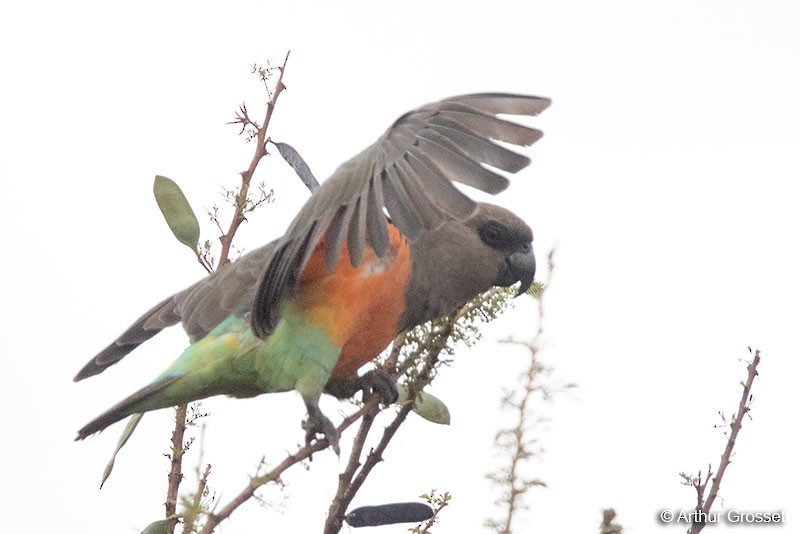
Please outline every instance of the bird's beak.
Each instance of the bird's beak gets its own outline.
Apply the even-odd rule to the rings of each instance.
[[[509,269],[513,275],[515,280],[520,281],[520,286],[516,296],[519,296],[526,292],[533,282],[536,269],[536,263],[534,254],[532,249],[529,244],[526,250],[519,251],[512,254],[507,258],[507,262]]]

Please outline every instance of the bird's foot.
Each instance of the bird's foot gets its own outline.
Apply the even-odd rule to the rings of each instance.
[[[376,369],[369,371],[358,378],[359,388],[362,392],[364,402],[368,398],[371,393],[377,393],[385,405],[393,404],[400,397],[393,377],[383,370]]]
[[[383,370],[377,369],[369,371],[363,375],[339,380],[330,380],[325,387],[325,392],[341,399],[353,397],[358,391],[362,391],[364,402],[372,392],[377,393],[380,397],[382,402],[387,405],[391,404],[397,401],[399,394],[393,377]]]
[[[338,457],[340,453],[339,440],[339,433],[334,425],[321,411],[317,406],[307,406],[308,412],[308,418],[302,422],[302,426],[306,433],[305,441],[306,445],[310,445],[313,440],[317,438],[317,434],[321,434],[325,437]]]

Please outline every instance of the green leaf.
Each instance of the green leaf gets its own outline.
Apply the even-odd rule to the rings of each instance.
[[[545,289],[545,287],[543,283],[536,281],[534,281],[530,287],[526,290],[525,294],[535,298],[540,298]]]
[[[167,530],[168,520],[159,520],[151,523],[143,530],[141,534],[167,534]]]
[[[435,396],[424,391],[418,393],[415,400],[415,404],[412,410],[420,416],[429,421],[437,424],[450,425],[450,414],[446,404]],[[402,404],[409,400],[409,396],[407,388],[402,384],[397,384],[399,397],[396,404]]]
[[[115,459],[119,451],[126,443],[139,423],[144,413],[139,413],[131,416],[129,421],[122,433],[118,441],[117,446],[113,453],[111,458],[106,467],[103,474],[100,486],[101,489],[113,470]]]
[[[153,190],[156,201],[169,227],[177,239],[196,253],[200,236],[199,223],[193,211],[181,189],[174,181],[166,177],[157,175],[155,178]]]

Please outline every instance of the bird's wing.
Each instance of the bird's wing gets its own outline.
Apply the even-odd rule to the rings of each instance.
[[[254,294],[254,290],[265,264],[269,263],[277,242],[273,241],[246,254],[177,295],[176,307],[184,328],[193,342],[204,337],[232,313],[244,313],[251,310]]]
[[[98,374],[118,362],[134,349],[164,329],[181,322],[191,341],[195,341],[203,337],[231,314],[237,312],[245,313],[250,310],[259,276],[275,249],[276,242],[274,241],[248,253],[185,289],[163,300],[145,313],[114,341],[89,361],[75,377],[76,381]]]
[[[338,168],[308,200],[277,244],[260,280],[253,307],[252,328],[259,337],[266,339],[274,329],[280,317],[279,303],[296,292],[299,276],[321,238],[326,235],[326,266],[330,271],[338,260],[345,242],[352,265],[360,265],[365,244],[369,244],[378,256],[383,256],[390,247],[384,207],[400,232],[412,241],[423,231],[437,228],[448,219],[468,219],[476,209],[476,203],[458,190],[451,182],[456,181],[494,195],[507,187],[509,181],[487,165],[513,174],[528,165],[529,159],[494,142],[498,141],[527,147],[541,137],[541,131],[498,118],[498,114],[535,116],[548,107],[551,100],[541,97],[494,93],[455,97],[427,105],[403,115],[373,144]]]

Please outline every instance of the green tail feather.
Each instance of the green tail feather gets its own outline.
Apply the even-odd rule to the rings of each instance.
[[[142,409],[142,404],[146,403],[151,406],[155,395],[161,392],[170,385],[180,378],[178,375],[171,377],[164,377],[143,388],[114,406],[90,422],[78,431],[76,441],[84,439],[89,436],[104,429],[114,423],[134,414],[155,409],[155,407],[151,407],[146,409]],[[168,401],[160,407],[169,407],[175,404]]]

